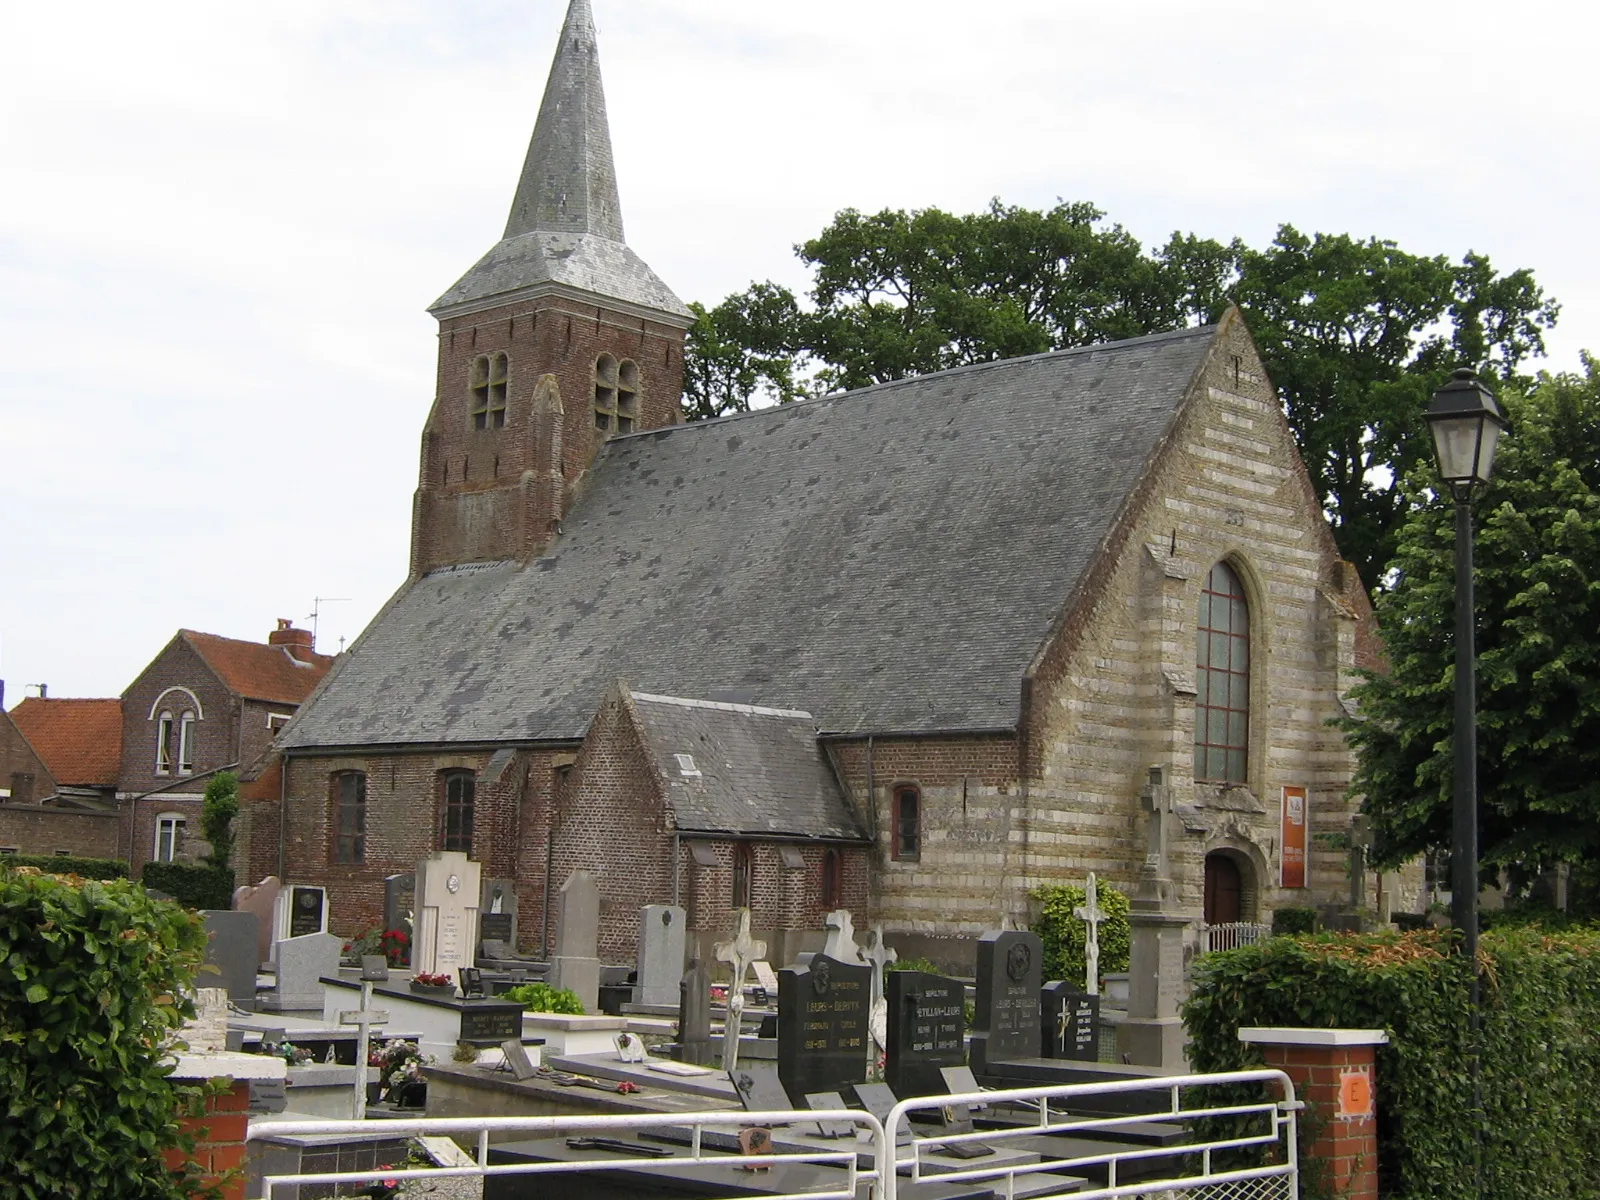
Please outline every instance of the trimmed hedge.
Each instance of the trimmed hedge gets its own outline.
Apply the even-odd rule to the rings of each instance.
[[[184,997],[203,958],[205,939],[200,920],[177,905],[156,900],[135,882],[78,880],[0,866],[0,1197],[30,1200],[107,1197],[123,1200],[171,1200],[205,1191],[193,1172],[175,1177],[162,1164],[162,1151],[175,1147],[191,1155],[194,1141],[179,1132],[178,1117],[199,1093],[172,1083],[162,1059],[171,1033],[194,1008]]]
[[[124,861],[75,856],[8,855],[0,857],[0,864],[13,868],[24,867],[36,868],[48,874],[65,875],[76,875],[81,878],[104,881],[128,877],[128,865]]]
[[[1222,1071],[1261,1064],[1260,1049],[1237,1042],[1239,1026],[1385,1028],[1391,1043],[1378,1049],[1378,1123],[1382,1195],[1400,1200],[1472,1195],[1474,1140],[1469,1044],[1470,969],[1445,935],[1429,931],[1279,938],[1196,960],[1193,992],[1183,1011],[1196,1071]],[[1593,1200],[1600,1195],[1600,1008],[1600,932],[1524,929],[1485,933],[1480,948],[1484,968],[1481,1079],[1485,1110],[1482,1196],[1491,1200],[1523,1200],[1531,1196]],[[1308,1112],[1302,1133],[1324,1117]]]
[[[1040,904],[1040,913],[1030,926],[1043,942],[1043,979],[1070,981],[1076,988],[1086,982],[1086,949],[1087,927],[1074,913],[1077,907],[1085,903],[1085,889],[1077,884],[1041,885],[1033,890],[1031,897]],[[1128,971],[1130,949],[1129,898],[1116,888],[1101,883],[1097,888],[1097,903],[1106,916],[1099,926],[1099,970],[1101,975]]]
[[[149,862],[142,868],[141,881],[145,886],[167,894],[187,907],[195,909],[230,909],[235,888],[234,874],[230,868],[165,862]]]
[[[1272,912],[1271,930],[1273,936],[1281,936],[1313,933],[1317,931],[1317,910],[1312,907],[1283,907]]]

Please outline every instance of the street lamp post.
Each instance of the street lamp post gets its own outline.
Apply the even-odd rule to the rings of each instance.
[[[1492,394],[1469,369],[1462,368],[1435,395],[1425,416],[1433,436],[1440,476],[1453,494],[1456,516],[1455,577],[1455,624],[1454,769],[1452,859],[1452,924],[1462,932],[1461,947],[1471,969],[1470,1023],[1473,1102],[1479,1144],[1476,1168],[1481,1180],[1482,1107],[1479,1072],[1480,982],[1477,964],[1478,934],[1478,840],[1472,501],[1474,491],[1487,485],[1505,421]]]

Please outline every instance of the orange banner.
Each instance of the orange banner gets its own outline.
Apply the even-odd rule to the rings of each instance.
[[[1307,848],[1307,790],[1303,787],[1285,786],[1282,790],[1282,826],[1280,864],[1280,886],[1286,888],[1306,888]]]

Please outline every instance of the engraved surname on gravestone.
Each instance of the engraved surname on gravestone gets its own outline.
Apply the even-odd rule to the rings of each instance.
[[[942,1089],[941,1068],[965,1063],[965,1037],[964,985],[958,980],[917,971],[896,971],[887,976],[887,1039],[884,1074],[885,1083],[901,1098],[938,1094]]]
[[[412,970],[455,976],[460,967],[474,965],[481,867],[461,852],[443,851],[433,854],[418,864],[416,875],[417,915]]]
[[[1099,1015],[1100,997],[1077,992],[1071,984],[1063,981],[1052,981],[1041,988],[1041,1013],[1044,1057],[1085,1061],[1099,1061]]]
[[[490,1002],[473,1004],[460,1010],[459,1041],[501,1042],[507,1039],[519,1037],[522,1031],[522,1007],[516,1004],[499,1004]]]
[[[1040,1056],[1041,1050],[1040,992],[1041,988],[1042,941],[1032,932],[1007,931],[986,933],[979,939],[977,955],[977,999],[969,1060],[975,1073],[985,1071],[989,1062]]]
[[[836,1091],[865,1079],[870,967],[840,962],[826,955],[815,955],[805,967],[786,968],[779,972],[778,1071],[791,1100],[798,1100],[809,1092]]]
[[[288,937],[297,937],[326,931],[326,896],[324,888],[296,885],[289,889],[290,899]]]

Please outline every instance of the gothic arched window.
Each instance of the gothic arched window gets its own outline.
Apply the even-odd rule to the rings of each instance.
[[[1201,593],[1197,621],[1197,650],[1194,778],[1198,781],[1244,784],[1247,780],[1250,628],[1248,604],[1239,577],[1223,562],[1212,567]]]

